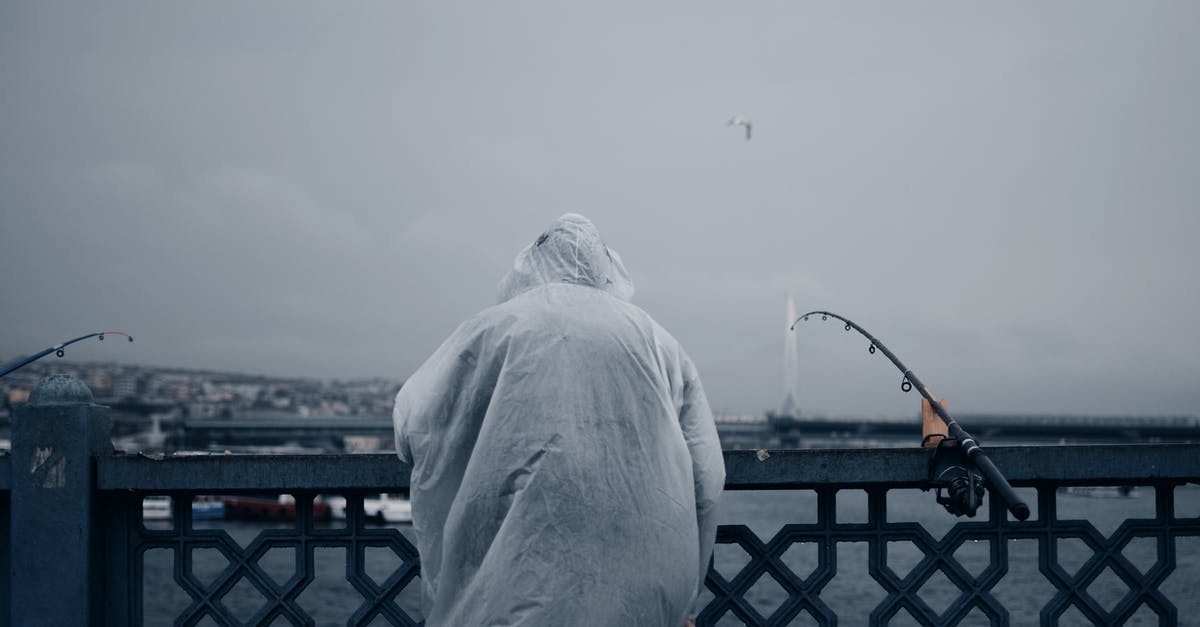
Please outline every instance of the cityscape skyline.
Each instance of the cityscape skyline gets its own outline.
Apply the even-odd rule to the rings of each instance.
[[[229,371],[111,361],[69,361],[51,360],[32,364],[0,379],[0,409],[6,410],[25,402],[41,378],[54,374],[66,374],[82,381],[92,390],[97,402],[140,401],[172,404],[189,418],[204,419],[284,416],[289,415],[333,418],[354,416],[390,420],[392,400],[404,381],[385,377],[331,378],[280,375],[260,372]],[[890,420],[904,420],[920,415],[919,409],[879,414],[813,411],[797,403],[790,406],[786,395],[778,406],[713,411],[719,423],[765,424],[772,415],[805,418],[852,420],[857,417]],[[1156,413],[1088,412],[1009,412],[985,408],[970,410],[966,414],[993,418],[997,415],[1062,417],[1195,418],[1200,414],[1193,412]]]

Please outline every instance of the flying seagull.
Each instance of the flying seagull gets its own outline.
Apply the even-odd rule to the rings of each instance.
[[[736,115],[728,120],[727,126],[732,126],[741,125],[745,127],[745,138],[747,141],[751,139],[752,121],[748,118],[740,115]]]

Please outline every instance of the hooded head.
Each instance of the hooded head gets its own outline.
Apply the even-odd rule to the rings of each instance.
[[[504,302],[530,289],[550,283],[566,283],[590,286],[609,292],[622,300],[629,301],[634,292],[634,287],[618,254],[604,245],[595,226],[584,216],[568,213],[559,218],[517,255],[513,267],[501,281],[498,290],[499,302]]]

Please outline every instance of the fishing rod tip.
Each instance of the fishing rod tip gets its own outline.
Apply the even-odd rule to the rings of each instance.
[[[98,332],[99,338],[101,340],[103,340],[106,334],[114,334],[123,336],[127,338],[128,342],[133,342],[134,340],[133,336],[123,331],[115,330],[111,330],[105,331]]]

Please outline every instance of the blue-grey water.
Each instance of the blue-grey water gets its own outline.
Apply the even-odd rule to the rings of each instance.
[[[786,523],[815,523],[816,499],[812,491],[726,492],[719,517],[722,524],[747,524],[765,542]],[[841,625],[863,625],[886,592],[869,575],[866,542],[838,544],[836,577],[822,590],[821,599],[838,614]],[[1056,593],[1039,570],[1035,540],[1012,540],[1009,545],[1008,571],[992,592],[1010,612],[1011,625],[1036,625],[1041,608]],[[347,580],[345,549],[317,549],[314,579],[297,600],[318,625],[344,625],[363,599]],[[1058,492],[1059,519],[1086,519],[1107,537],[1127,518],[1154,518],[1154,489],[1143,487],[1127,498],[1102,498]],[[169,625],[190,603],[190,596],[174,582],[174,561],[169,549],[148,550],[144,557],[144,616],[146,625]],[[1200,580],[1200,537],[1177,538],[1175,570],[1159,588],[1179,608],[1179,625],[1200,625],[1200,594],[1195,594],[1195,582]],[[952,517],[933,502],[933,494],[916,490],[894,490],[888,496],[888,520],[894,522],[920,522],[935,538],[941,538],[955,523],[969,519]],[[243,622],[265,604],[265,598],[243,579],[219,602]],[[286,581],[296,573],[296,558],[293,550],[273,549],[257,562],[278,584]],[[221,527],[243,547],[264,529],[279,528],[281,524],[234,521],[197,522],[197,527]],[[783,599],[783,589],[764,575],[746,597],[763,615],[769,615]],[[194,550],[192,573],[204,585],[213,580],[229,563],[214,549]],[[1107,608],[1112,607],[1129,589],[1111,570],[1104,572],[1087,591]],[[957,587],[938,573],[919,592],[932,608],[941,611],[958,597]],[[866,497],[861,491],[843,491],[838,496],[838,522],[866,522]],[[1144,574],[1158,559],[1156,543],[1150,538],[1132,541],[1122,553]],[[909,543],[889,543],[888,567],[903,576],[921,559],[920,551]],[[383,582],[401,562],[390,550],[374,550],[367,553],[365,571],[377,581]],[[1059,540],[1058,561],[1072,575],[1093,552],[1079,540]],[[816,566],[816,545],[796,545],[783,556],[786,564],[801,577],[807,576]],[[737,545],[718,545],[714,566],[727,578],[732,578],[748,559]],[[979,573],[989,562],[988,542],[966,543],[954,555],[973,574]],[[1176,516],[1200,517],[1200,485],[1176,487]],[[416,618],[420,616],[418,582],[414,583],[397,598],[397,604]],[[1144,606],[1128,625],[1157,625],[1160,621]],[[1092,624],[1072,608],[1059,623],[1065,626]],[[978,611],[962,625],[988,625],[987,619]],[[892,622],[893,626],[917,623],[902,613]],[[730,614],[726,614],[718,625],[742,624]],[[396,524],[400,532],[412,539],[412,527]],[[816,624],[806,614],[791,624]],[[975,519],[987,519],[986,504]],[[1027,501],[1034,503],[1032,490],[1027,490]],[[218,624],[207,617],[200,625]],[[381,617],[372,624],[387,624]],[[274,624],[289,624],[281,618]]]

